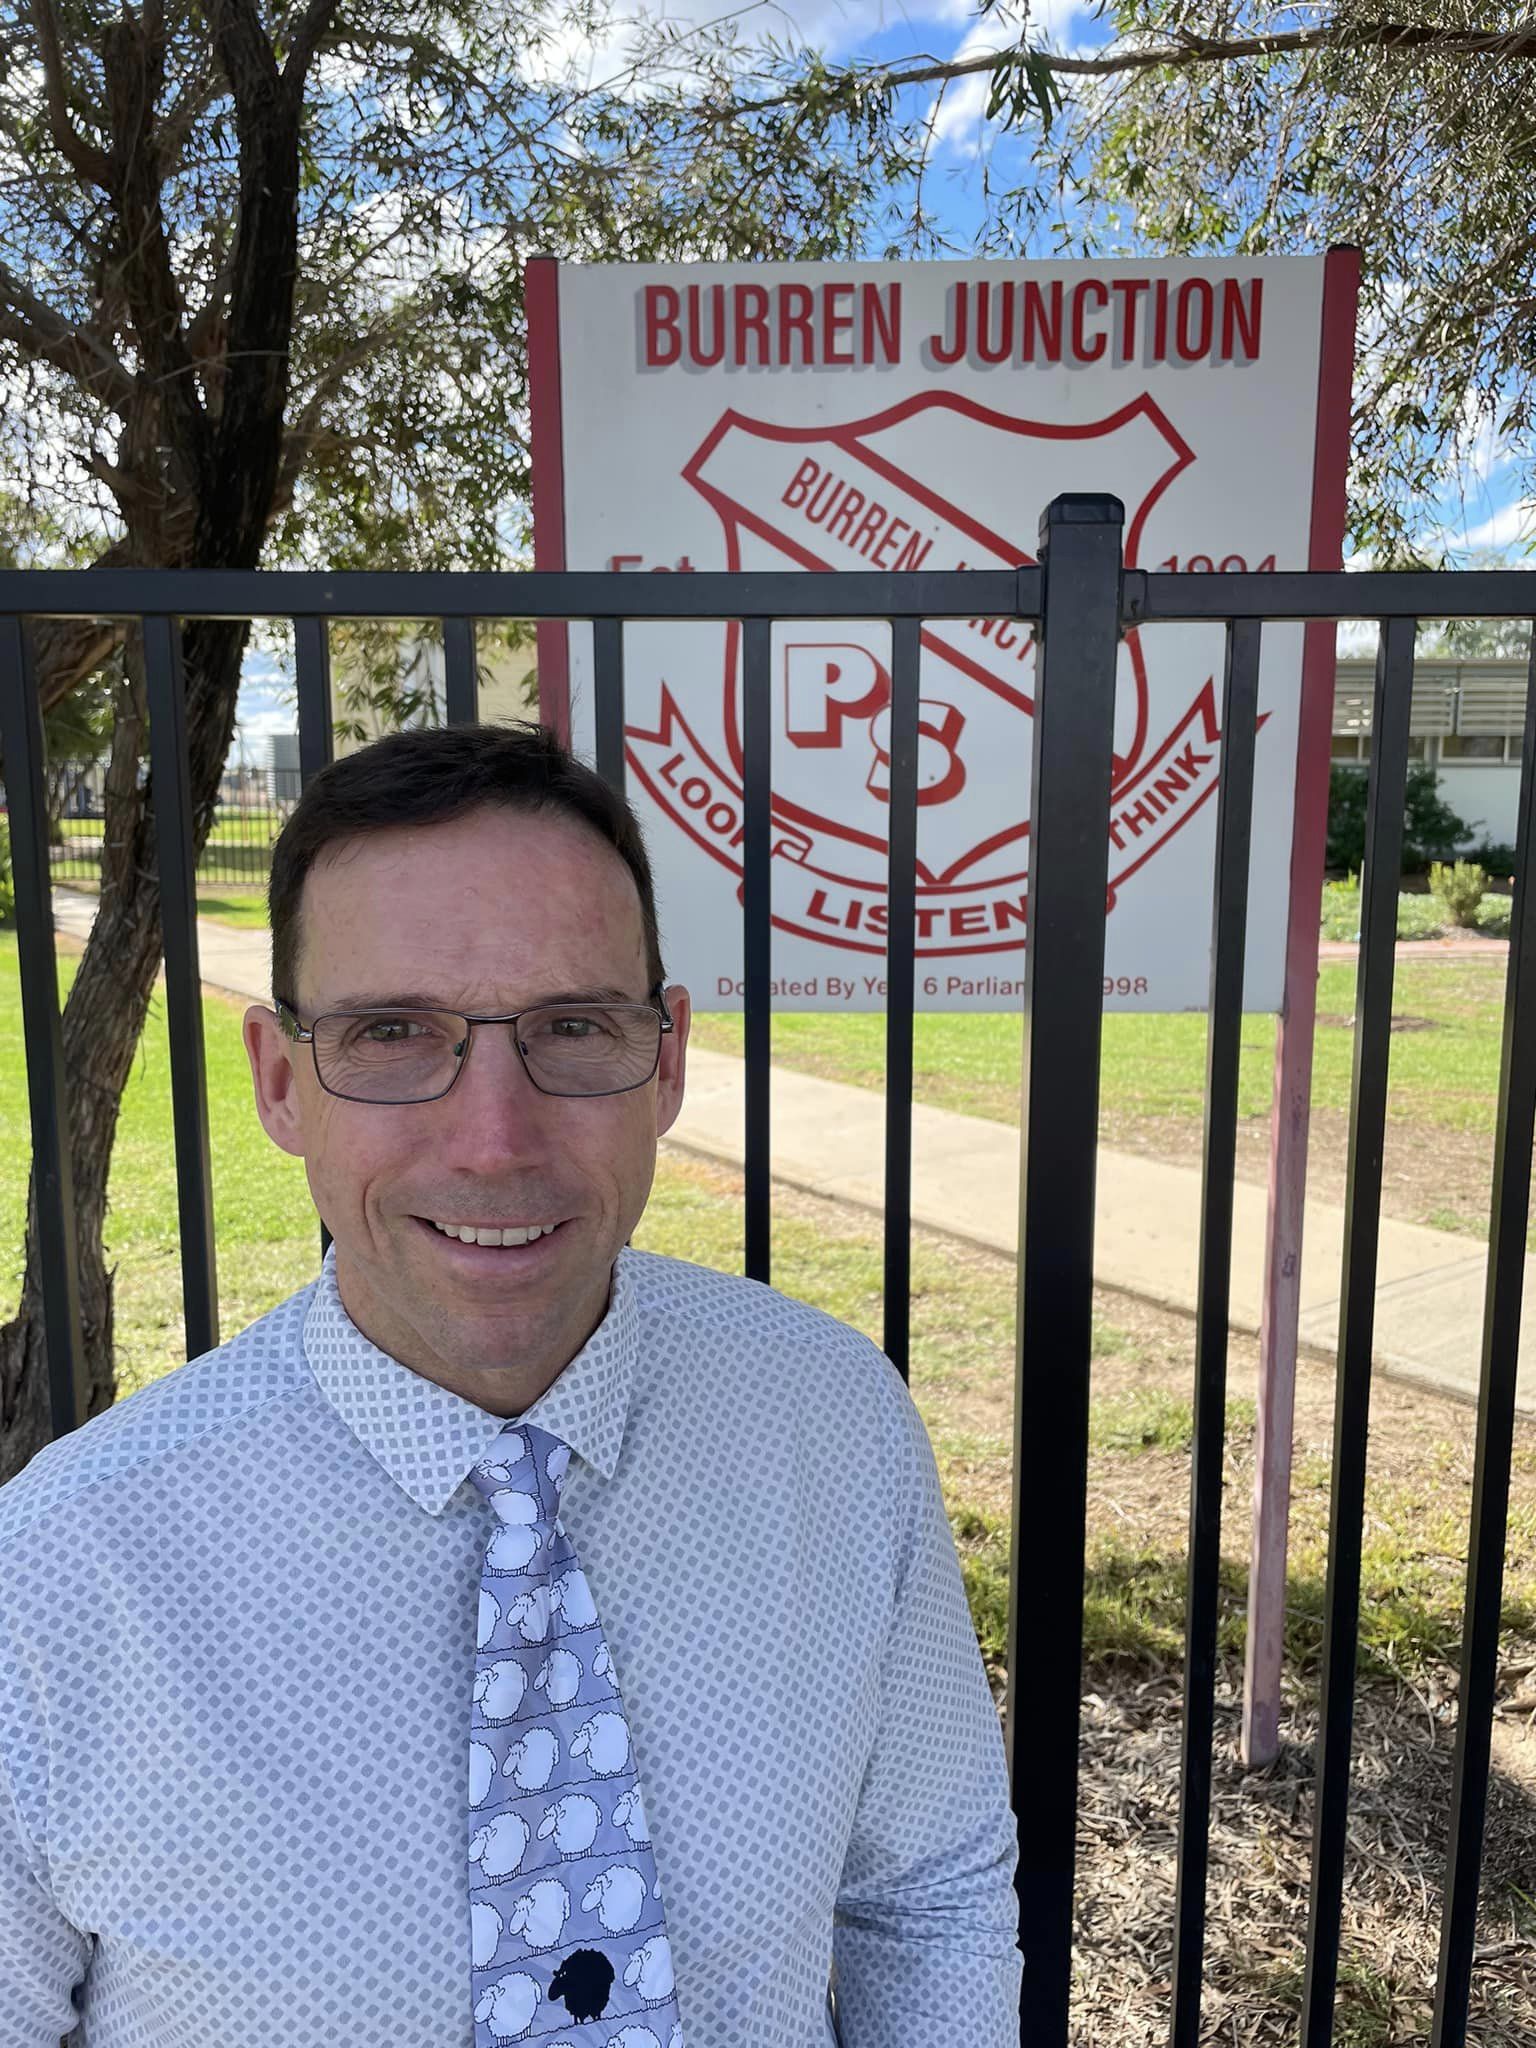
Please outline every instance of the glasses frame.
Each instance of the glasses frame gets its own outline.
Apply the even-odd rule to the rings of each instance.
[[[513,1013],[469,1013],[450,1011],[434,1005],[395,1005],[319,1013],[308,1028],[301,1026],[295,1005],[274,995],[274,1008],[279,1026],[293,1043],[309,1043],[318,1086],[340,1100],[371,1106],[413,1106],[442,1099],[455,1085],[471,1054],[475,1026],[486,1024],[517,1024],[524,1015],[551,1008],[591,1008],[644,1010],[660,1019],[656,1058],[651,1069],[642,1079],[618,1088],[574,1094],[545,1087],[534,1077],[518,1033],[512,1032],[512,1041],[525,1074],[535,1090],[554,1099],[591,1100],[627,1093],[648,1085],[658,1071],[663,1038],[676,1029],[666,1004],[663,984],[657,981],[649,992],[650,1001],[635,1003],[574,1003],[542,1002]],[[398,1013],[402,1011],[462,1017],[467,1027],[463,1051],[447,1086],[432,1096],[404,1098],[356,1097],[328,1085],[321,1070],[315,1036],[318,1024],[330,1016],[353,1017]]]

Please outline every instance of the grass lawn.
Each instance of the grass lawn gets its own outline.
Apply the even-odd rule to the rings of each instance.
[[[267,918],[265,883],[252,889],[232,889],[232,885],[199,879],[196,890],[199,915],[220,923],[243,929],[267,929]],[[57,881],[58,886],[91,896],[99,892],[96,879],[70,877]]]
[[[1505,972],[1502,958],[1486,956],[1465,962],[1399,961],[1395,973],[1394,1014],[1424,1020],[1431,1028],[1393,1034],[1389,1115],[1455,1130],[1492,1134]],[[1104,1017],[1100,1105],[1108,1125],[1124,1114],[1198,1121],[1203,1112],[1206,1023],[1204,1014],[1152,1015],[1113,1013]],[[919,1014],[914,1021],[914,1084],[917,1099],[935,1106],[1017,1125],[1022,1051],[1022,1016],[1010,1014]],[[884,1015],[865,1013],[777,1014],[772,1021],[773,1056],[777,1063],[875,1090],[884,1089]],[[1347,1111],[1350,1091],[1356,975],[1353,963],[1329,961],[1320,966],[1318,993],[1319,1028],[1314,1057],[1314,1107]],[[1276,1026],[1273,1016],[1249,1015],[1242,1021],[1239,1116],[1266,1116],[1270,1106]],[[699,1044],[740,1055],[744,1046],[741,1015],[714,1012],[695,1019]]]
[[[210,830],[208,843],[225,845],[253,843],[264,840],[268,844],[275,839],[285,820],[280,813],[253,811],[233,812],[216,818]],[[70,817],[59,821],[60,833],[67,839],[100,839],[103,831],[103,819]]]

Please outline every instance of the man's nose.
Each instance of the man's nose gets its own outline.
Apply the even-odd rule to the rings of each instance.
[[[462,1066],[443,1104],[452,1114],[454,1151],[462,1159],[504,1160],[509,1155],[544,1149],[549,1112],[556,1104],[532,1084],[513,1040],[514,1025],[476,1024]]]

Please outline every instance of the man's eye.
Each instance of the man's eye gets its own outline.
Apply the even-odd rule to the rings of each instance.
[[[558,1016],[548,1020],[547,1028],[551,1036],[567,1039],[580,1039],[598,1034],[603,1029],[601,1020],[592,1016],[579,1015],[575,1016]]]
[[[418,1020],[401,1017],[372,1019],[361,1027],[357,1035],[362,1042],[372,1044],[391,1044],[403,1042],[410,1037],[424,1035],[430,1031],[431,1026]]]

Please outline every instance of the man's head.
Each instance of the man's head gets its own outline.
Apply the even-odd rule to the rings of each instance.
[[[643,1212],[654,1172],[656,1143],[681,1106],[689,1005],[686,990],[668,989],[655,1076],[618,1093],[571,1095],[540,1092],[507,1024],[474,1025],[447,1090],[426,1101],[349,1100],[350,1092],[415,1093],[351,1080],[335,1054],[338,1032],[367,1034],[370,1058],[416,1061],[415,1047],[464,1042],[462,1033],[431,1036],[420,1019],[327,1027],[319,1045],[290,1036],[329,1014],[376,1008],[502,1015],[557,1001],[651,1003],[663,978],[649,868],[637,823],[625,803],[541,728],[480,726],[396,734],[331,765],[311,782],[274,849],[270,894],[274,996],[290,1017],[253,1007],[244,1024],[260,1117],[273,1141],[304,1159],[315,1203],[335,1240],[341,1298],[365,1334],[404,1363],[497,1413],[519,1413],[577,1352],[605,1311],[613,1260]],[[439,1228],[553,1226],[527,1245],[469,1245]],[[562,1052],[593,1035],[588,1016],[549,1018]]]

